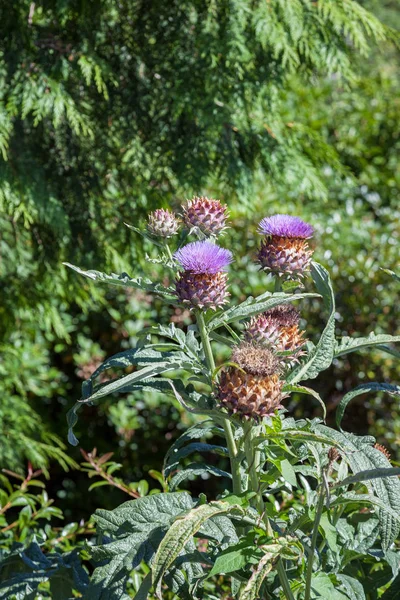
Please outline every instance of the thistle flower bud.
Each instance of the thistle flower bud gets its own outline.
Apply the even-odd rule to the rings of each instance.
[[[225,228],[227,216],[226,211],[226,207],[218,200],[205,197],[195,197],[182,206],[184,222],[190,228],[196,227],[204,234],[208,236],[212,235],[216,236],[222,232]]]
[[[229,295],[227,288],[227,275],[224,271],[232,260],[232,252],[207,241],[189,243],[176,252],[174,256],[184,270],[176,279],[176,292],[179,300],[192,308],[215,309],[225,304]]]
[[[152,235],[158,237],[169,238],[178,233],[179,226],[179,222],[175,214],[168,210],[164,209],[157,209],[148,215],[147,231]]]
[[[245,333],[245,341],[271,347],[277,352],[291,352],[288,356],[282,358],[290,363],[297,360],[304,353],[301,349],[305,343],[304,334],[299,328],[299,311],[291,305],[282,304],[251,319]]]
[[[279,362],[276,356],[268,349],[250,344],[244,343],[234,349],[232,356],[233,362],[237,363],[239,368],[235,367],[230,367],[221,373],[217,396],[222,406],[226,407],[229,411],[244,418],[250,418],[257,421],[274,413],[276,409],[281,408],[281,401],[286,395],[282,393],[283,382],[279,377]]]
[[[259,233],[266,236],[261,245],[258,255],[258,261],[263,269],[274,274],[288,278],[295,278],[302,277],[309,268],[313,251],[309,249],[307,239],[313,236],[313,230],[312,226],[306,223],[299,218],[286,215],[277,214],[263,219],[259,224]]]

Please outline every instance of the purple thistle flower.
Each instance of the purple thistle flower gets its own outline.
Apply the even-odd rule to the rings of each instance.
[[[225,270],[227,266],[231,263],[233,259],[232,254],[229,250],[222,248],[208,241],[191,242],[179,250],[174,254],[174,258],[178,261],[185,271],[189,271],[195,274],[215,274]]]
[[[298,217],[281,214],[277,214],[270,217],[266,217],[260,221],[258,232],[261,234],[269,236],[274,236],[288,238],[294,238],[307,239],[312,237],[314,230],[312,226]]]

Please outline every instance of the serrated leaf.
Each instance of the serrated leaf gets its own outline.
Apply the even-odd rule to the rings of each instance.
[[[375,479],[380,479],[388,477],[400,476],[400,468],[393,468],[388,468],[374,469],[361,471],[354,475],[350,476],[343,480],[333,485],[332,489],[339,487],[345,486],[359,482],[368,481]]]
[[[388,477],[383,479],[378,479],[366,480],[365,484],[371,493],[375,494],[382,503],[383,510],[379,510],[380,530],[381,538],[383,549],[386,551],[395,540],[400,530],[400,518],[394,517],[395,514],[400,515],[400,481],[396,478],[392,477]],[[327,433],[347,449],[342,455],[349,465],[353,473],[356,474],[362,471],[380,468],[390,468],[391,465],[387,458],[377,449],[372,446],[374,438],[367,437],[363,438],[347,433],[346,434],[331,429],[323,425],[318,425],[316,429],[322,433]]]
[[[276,293],[272,295],[269,291],[255,298],[251,297],[247,298],[244,302],[237,306],[232,307],[221,313],[218,313],[210,318],[208,322],[208,329],[212,331],[224,325],[242,320],[266,311],[276,306],[309,297],[317,297],[319,294],[311,293],[300,293],[294,294]]]
[[[328,271],[320,264],[313,262],[311,266],[311,273],[318,291],[323,296],[324,304],[329,313],[328,321],[317,344],[312,350],[304,362],[288,374],[287,383],[294,384],[305,379],[313,379],[317,377],[320,372],[326,369],[331,365],[334,355],[335,333],[335,301],[333,289]]]
[[[155,283],[149,279],[140,277],[136,278],[132,278],[124,272],[120,275],[112,273],[110,275],[94,270],[85,270],[66,262],[63,264],[80,274],[96,282],[114,285],[127,288],[132,288],[154,293],[162,297],[167,301],[171,303],[176,303],[176,296],[173,288],[166,288],[159,283]]]
[[[400,342],[400,336],[394,336],[386,334],[382,334],[376,335],[372,332],[369,336],[365,337],[354,338],[345,336],[336,342],[334,353],[335,358],[356,351],[362,350],[370,347],[383,345],[389,343],[396,343]]]
[[[181,518],[178,518],[171,526],[159,546],[152,567],[152,580],[159,598],[162,598],[161,593],[161,581],[165,573],[175,560],[186,544],[200,528],[204,522],[216,515],[225,515],[233,513],[240,514],[244,514],[244,509],[239,506],[231,505],[222,501],[216,501],[209,504],[205,504],[193,509]]]
[[[162,362],[147,366],[139,370],[105,384],[100,387],[92,394],[88,397],[81,400],[82,403],[91,402],[115,392],[123,389],[160,374],[169,371],[180,368],[182,363],[178,360],[174,361],[172,358],[171,360]]]
[[[382,391],[388,393],[392,395],[396,395],[400,396],[400,386],[382,383],[374,382],[370,382],[372,383],[362,384],[358,386],[353,390],[345,394],[340,401],[336,413],[336,425],[340,428],[342,419],[347,406],[352,399],[358,396],[372,391],[377,392]]]

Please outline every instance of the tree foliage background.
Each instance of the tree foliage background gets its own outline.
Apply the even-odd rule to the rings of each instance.
[[[51,471],[54,488],[70,512],[80,505],[88,485],[76,469],[65,475],[63,470],[75,466],[80,454],[66,448],[65,410],[79,395],[80,383],[103,357],[130,345],[151,316],[167,320],[160,307],[146,298],[113,292],[86,284],[61,265],[63,261],[106,271],[140,273],[146,249],[137,235],[125,227],[123,223],[142,224],[148,211],[160,206],[178,207],[183,199],[194,194],[214,194],[229,205],[235,226],[250,249],[257,243],[247,232],[265,213],[292,212],[312,221],[317,230],[317,259],[334,269],[340,333],[396,332],[398,325],[398,284],[380,269],[398,269],[399,217],[400,77],[397,29],[400,25],[400,10],[395,1],[312,0],[222,1],[57,0],[21,1],[0,4],[0,228],[0,321],[1,341],[0,466],[22,471],[27,461]],[[83,447],[115,452],[127,479],[146,477],[182,424],[179,408],[158,398],[131,397],[123,401],[110,398],[94,421],[89,413],[80,437]],[[395,380],[395,359],[375,353],[373,363],[360,356],[338,362],[329,381],[316,381],[329,407],[334,407],[342,394],[362,379]],[[377,396],[366,408],[362,397],[348,417],[361,433],[370,430],[396,453],[400,436],[400,422],[394,400]],[[240,281],[239,268],[232,278],[232,293],[240,297],[250,282]],[[102,498],[103,506],[116,504],[111,491]],[[191,317],[177,310],[173,318],[178,323]],[[313,410],[299,403],[292,410]],[[316,318],[310,309],[309,327]]]

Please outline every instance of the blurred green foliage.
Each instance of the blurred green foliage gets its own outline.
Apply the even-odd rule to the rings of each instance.
[[[400,12],[396,2],[378,2],[275,0],[268,2],[146,2],[121,0],[66,0],[59,2],[22,0],[0,8],[0,228],[0,323],[2,356],[0,366],[0,466],[23,473],[27,460],[46,471],[53,460],[52,483],[70,516],[78,508],[85,517],[100,503],[87,496],[87,483],[80,473],[64,473],[80,456],[63,445],[66,438],[65,411],[79,395],[80,384],[104,357],[134,344],[138,332],[150,321],[168,322],[171,316],[158,303],[140,294],[128,295],[89,285],[61,265],[63,260],[98,270],[140,272],[145,260],[142,240],[122,223],[143,224],[147,211],[161,205],[176,208],[185,197],[197,193],[215,194],[230,206],[238,246],[247,248],[250,261],[257,242],[253,233],[260,215],[290,211],[310,220],[316,227],[316,258],[333,270],[340,333],[396,332],[398,325],[398,283],[380,269],[398,270],[400,172],[396,158],[400,143],[400,64],[392,33],[365,9],[371,9],[385,24],[400,28]],[[188,425],[179,407],[163,397],[129,395],[124,401],[109,398],[94,422],[88,409],[78,427],[83,448],[98,446],[100,453],[115,450],[126,480],[138,480],[157,464],[180,429]],[[387,380],[396,376],[395,358],[375,353],[373,362],[359,354],[337,362],[328,379],[315,382],[332,411],[343,393],[361,379]],[[397,451],[400,429],[395,405],[378,397],[365,408],[363,397],[347,415],[362,434],[370,428]],[[236,299],[267,285],[254,266],[251,280],[241,280],[239,261],[232,272],[232,295]],[[315,306],[302,307],[309,333],[318,325]],[[101,498],[103,506],[115,505],[115,497],[108,491]],[[172,317],[177,324],[191,317],[177,309]],[[290,409],[298,412],[311,409],[299,402]],[[225,241],[232,248],[233,233],[228,231]]]

